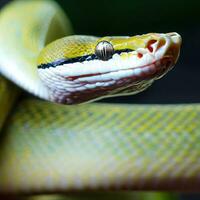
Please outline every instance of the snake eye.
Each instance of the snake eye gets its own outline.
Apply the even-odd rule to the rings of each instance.
[[[105,61],[111,58],[114,53],[114,49],[112,44],[110,42],[106,41],[102,41],[98,43],[95,50],[95,53],[98,58],[104,61]]]

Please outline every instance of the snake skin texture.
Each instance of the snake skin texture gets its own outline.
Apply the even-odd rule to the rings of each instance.
[[[164,189],[193,190],[199,188],[200,180],[200,146],[199,142],[200,138],[199,132],[200,128],[199,120],[200,116],[200,105],[125,105],[91,104],[70,107],[57,105],[32,99],[25,99],[18,104],[9,119],[2,136],[0,158],[1,162],[0,169],[0,192],[17,192],[28,193],[32,192],[36,193],[57,191],[61,192],[68,191],[73,191],[121,189],[133,189],[137,190],[152,189]]]

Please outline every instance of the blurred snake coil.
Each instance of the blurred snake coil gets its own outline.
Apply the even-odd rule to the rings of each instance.
[[[76,192],[86,191],[135,190],[160,190],[183,191],[198,191],[200,186],[200,104],[156,105],[135,105],[95,103],[68,106],[60,105],[33,98],[27,98],[17,101],[21,90],[3,77],[0,77],[0,126],[1,130],[0,171],[0,194],[36,194]],[[9,79],[15,82],[13,76],[18,75],[15,66],[19,67],[31,62],[35,62],[42,45],[33,40],[41,34],[39,24],[32,32],[23,25],[32,18],[31,11],[34,7],[30,2],[40,2],[45,5],[42,7],[43,19],[40,15],[41,24],[45,24],[45,30],[49,38],[61,37],[71,31],[62,25],[62,20],[64,15],[55,2],[46,0],[42,1],[30,1],[25,12],[29,14],[20,22],[16,22],[15,16],[19,15],[18,5],[29,1],[14,1],[0,12],[0,70]],[[52,26],[45,22],[48,13],[59,8],[58,21],[51,21]],[[28,52],[20,47],[22,40],[30,40],[27,44],[27,48],[33,51]],[[22,62],[17,58],[27,55],[29,59]],[[20,37],[22,26],[26,35],[30,37]],[[12,28],[17,29],[17,35],[12,36]],[[51,30],[53,26],[57,27],[56,31]],[[14,66],[12,71],[8,66]],[[23,87],[23,83],[16,82]],[[4,71],[7,66],[10,70]],[[57,23],[61,19],[61,24]]]

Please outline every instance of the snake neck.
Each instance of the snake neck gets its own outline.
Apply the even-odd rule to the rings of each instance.
[[[71,30],[70,24],[67,18],[58,5],[54,2],[50,0],[40,0],[36,1],[32,0],[27,1],[23,0],[18,0],[20,1],[15,1],[9,4],[1,11],[0,20],[0,25],[1,29],[0,34],[0,45],[4,47],[0,49],[0,72],[9,79],[14,82],[19,86],[31,93],[44,99],[49,99],[49,94],[47,88],[43,84],[40,79],[38,75],[37,68],[37,59],[40,52],[46,44],[59,38],[70,34],[72,29]]]

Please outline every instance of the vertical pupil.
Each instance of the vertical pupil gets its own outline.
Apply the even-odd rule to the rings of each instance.
[[[107,49],[106,45],[107,47],[106,43],[104,47],[103,45],[103,57],[106,57],[106,47]]]

